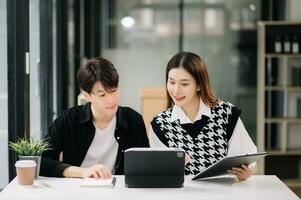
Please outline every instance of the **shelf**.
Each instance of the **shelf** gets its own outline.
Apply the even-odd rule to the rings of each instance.
[[[301,123],[301,119],[299,118],[265,118],[265,123],[285,123],[283,122],[292,123]]]
[[[275,156],[290,155],[301,155],[301,150],[289,150],[285,151],[277,150],[268,150],[270,151],[266,151],[268,152],[270,156]]]
[[[265,54],[265,57],[268,58],[301,58],[301,54],[275,54],[271,53],[269,54]]]
[[[297,186],[301,187],[301,146],[300,142],[301,134],[300,130],[301,122],[301,117],[299,114],[299,100],[301,97],[301,86],[299,83],[299,69],[301,65],[301,52],[295,53],[284,53],[284,47],[285,43],[284,41],[285,37],[289,37],[291,42],[290,47],[292,51],[292,38],[296,41],[295,35],[298,35],[297,39],[300,47],[301,21],[297,22],[281,21],[258,22],[258,40],[257,93],[257,140],[258,148],[266,151],[270,154],[265,158],[265,162],[258,162],[258,171],[262,173],[268,172],[268,174],[277,174],[285,181],[288,186]],[[282,49],[283,53],[275,53],[274,49]]]
[[[297,86],[266,86],[265,89],[267,91],[284,91],[297,92],[301,92],[301,87]]]
[[[301,179],[285,179],[283,180],[282,181],[289,187],[301,187]]]
[[[258,23],[259,25],[263,25],[274,26],[272,25],[279,26],[285,26],[296,25],[300,25],[301,21],[287,21],[283,20],[281,21],[259,21]]]

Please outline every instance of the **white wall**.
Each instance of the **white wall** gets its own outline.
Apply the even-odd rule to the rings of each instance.
[[[286,10],[287,12],[286,17],[287,15],[287,20],[301,20],[301,14],[300,10],[301,6],[301,1],[299,0],[287,0],[287,10]]]

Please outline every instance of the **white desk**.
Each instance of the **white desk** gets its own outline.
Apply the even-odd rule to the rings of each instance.
[[[191,181],[191,177],[187,176],[183,188],[157,189],[142,189],[124,188],[124,176],[117,176],[116,186],[112,188],[103,188],[99,187],[89,188],[80,187],[82,179],[60,178],[40,178],[50,184],[51,187],[42,186],[35,183],[34,186],[25,187],[17,185],[17,181],[15,178],[0,194],[0,200],[7,200],[28,199],[32,200],[37,199],[41,200],[54,199],[74,200],[76,199],[89,200],[91,199],[104,200],[108,199],[113,200],[139,200],[143,199],[150,200],[196,200],[208,199],[212,200],[219,199],[229,199],[258,200],[262,199],[267,200],[295,200],[299,198],[275,176],[254,176],[245,181],[240,182],[232,178],[227,178],[203,181]]]

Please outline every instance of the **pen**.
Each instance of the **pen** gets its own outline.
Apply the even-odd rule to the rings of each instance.
[[[37,180],[38,182],[39,183],[45,187],[51,187],[51,185],[50,184],[46,182],[41,180]]]
[[[117,177],[113,177],[112,180],[112,186],[114,187],[117,179],[115,178]]]

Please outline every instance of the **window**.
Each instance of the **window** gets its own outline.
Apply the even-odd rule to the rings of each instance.
[[[1,176],[0,177],[0,189],[4,187],[8,182],[8,143],[7,145],[8,137],[8,105],[7,100],[8,102],[7,85],[7,28],[6,5],[6,1],[0,1],[0,40],[2,44],[0,50],[0,72],[1,70],[0,77],[0,155],[1,159],[0,172]]]

